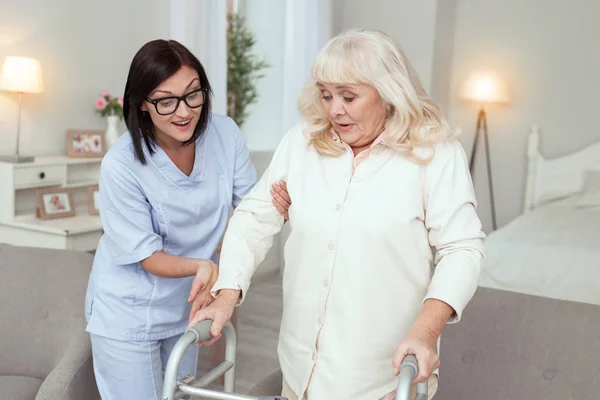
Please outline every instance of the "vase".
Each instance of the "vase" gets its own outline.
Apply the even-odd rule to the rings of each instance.
[[[119,139],[120,135],[118,128],[119,117],[115,115],[105,117],[107,118],[107,128],[105,132],[106,150],[110,149],[115,143]]]

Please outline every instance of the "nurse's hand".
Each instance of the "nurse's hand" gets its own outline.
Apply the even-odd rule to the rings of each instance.
[[[413,381],[413,383],[421,383],[426,381],[440,365],[440,361],[438,356],[437,343],[439,335],[424,326],[414,325],[410,332],[399,344],[393,357],[392,363],[394,371],[394,375],[398,375],[401,362],[406,355],[413,354],[417,358],[418,368],[418,374]]]
[[[206,342],[199,343],[199,345],[211,345],[217,341],[221,336],[222,329],[226,322],[230,320],[234,310],[239,300],[240,294],[239,290],[224,289],[220,290],[215,300],[209,305],[196,312],[194,316],[190,319],[189,328],[204,320],[212,320],[213,322],[210,330],[212,337],[214,338]]]
[[[210,260],[199,260],[199,264],[197,272],[192,283],[192,287],[188,298],[188,302],[192,302],[192,305],[189,317],[191,319],[196,312],[202,308],[210,304],[213,300],[213,298],[210,292],[218,277],[218,266]]]
[[[285,181],[281,181],[273,184],[271,188],[270,193],[272,197],[272,201],[274,205],[279,212],[284,217],[285,221],[289,220],[289,216],[288,211],[291,204],[291,199],[287,190],[287,185]]]

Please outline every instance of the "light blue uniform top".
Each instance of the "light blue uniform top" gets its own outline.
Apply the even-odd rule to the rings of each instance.
[[[187,176],[177,168],[160,146],[156,145],[154,155],[150,155],[144,146],[147,164],[143,165],[135,159],[132,140],[129,134],[124,134],[106,154],[101,167],[99,199],[99,209],[104,232],[97,249],[88,286],[85,306],[88,332],[117,340],[159,340],[182,333],[187,328],[190,306],[187,302],[193,277],[172,279],[153,276],[141,266],[140,261],[161,250],[169,254],[192,258],[215,258],[216,247],[225,230],[231,205],[235,208],[256,182],[256,173],[243,138],[236,124],[228,117],[211,113],[211,120],[206,131],[197,140],[194,166],[191,175]]]

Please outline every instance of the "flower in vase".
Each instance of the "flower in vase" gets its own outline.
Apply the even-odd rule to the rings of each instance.
[[[123,97],[113,97],[108,90],[103,90],[99,95],[96,101],[96,109],[103,117],[110,116],[118,116],[121,120],[123,117]]]
[[[96,101],[96,109],[99,111],[101,111],[105,109],[108,104],[108,102],[105,98],[101,96]]]

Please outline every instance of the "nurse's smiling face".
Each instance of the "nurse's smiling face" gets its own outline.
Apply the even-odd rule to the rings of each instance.
[[[183,66],[180,70],[155,88],[147,97],[148,101],[144,101],[141,106],[142,110],[149,113],[154,125],[154,135],[157,141],[161,146],[165,145],[170,148],[177,148],[192,137],[200,116],[205,93],[197,90],[201,88],[198,72],[187,66]],[[178,97],[187,95],[186,101],[180,101],[178,107],[173,111],[177,103],[177,99],[168,98],[174,96]],[[150,101],[156,102],[155,106]]]

